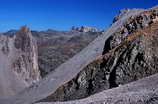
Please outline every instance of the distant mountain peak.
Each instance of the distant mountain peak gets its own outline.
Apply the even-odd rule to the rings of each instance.
[[[77,26],[72,26],[71,31],[86,32],[97,32],[101,31],[97,29],[92,27],[87,26],[75,27]]]

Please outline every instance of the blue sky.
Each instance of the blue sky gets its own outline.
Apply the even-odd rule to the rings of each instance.
[[[36,30],[45,30],[50,29],[63,30],[67,30],[71,28],[73,26],[81,26],[83,25],[95,27],[100,29],[104,29],[112,23],[113,17],[117,14],[120,9],[127,8],[149,8],[158,4],[158,0],[0,0],[0,30],[2,32],[12,29],[17,29],[21,26],[24,25],[28,25],[31,29]]]

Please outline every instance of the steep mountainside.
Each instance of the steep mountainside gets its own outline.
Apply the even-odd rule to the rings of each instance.
[[[100,91],[111,88],[116,87],[120,85],[126,84],[133,81],[146,77],[150,75],[158,73],[158,63],[157,65],[158,59],[158,53],[157,55],[158,47],[158,15],[158,11],[154,10],[150,10],[144,12],[139,15],[129,18],[122,28],[116,32],[111,36],[109,38],[105,43],[106,43],[104,48],[103,55],[99,57],[87,66],[74,78],[70,81],[59,88],[58,89],[55,93],[44,100],[44,101],[55,100],[53,101],[66,100],[73,100],[79,98],[83,98]],[[105,47],[111,47],[109,50]]]
[[[40,72],[38,68],[38,64],[37,47],[35,40],[33,38],[29,29],[22,27],[20,31],[19,29],[15,34],[16,35],[5,35],[1,34],[0,37],[0,60],[1,58],[0,65],[0,96],[4,97],[6,96],[13,95],[21,91],[25,88],[38,81],[39,81],[40,77]]]
[[[76,31],[73,30],[65,32],[61,32],[49,29],[48,31],[39,32],[33,31],[32,30],[33,37],[34,35],[37,40],[38,44],[39,60],[39,67],[41,71],[42,77],[43,77],[63,63],[72,57],[79,52],[84,48],[98,36],[103,33],[100,31],[95,32],[95,31],[81,32],[76,30]]]

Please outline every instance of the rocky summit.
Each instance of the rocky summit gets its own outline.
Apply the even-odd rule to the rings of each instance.
[[[0,47],[1,49],[0,54],[1,64],[0,83],[1,81],[0,90],[0,103],[5,104],[157,104],[158,102],[158,25],[158,6],[148,9],[127,9],[121,10],[119,14],[114,17],[113,23],[107,30],[101,31],[88,27],[74,27],[69,31],[61,32],[50,29],[46,31],[36,32],[38,31],[30,31],[29,27],[23,26],[20,30],[12,31],[0,35]],[[63,57],[67,58],[62,59]]]
[[[73,26],[71,29],[71,31],[86,32],[101,32],[101,31],[95,28],[90,27],[86,26],[77,27]]]

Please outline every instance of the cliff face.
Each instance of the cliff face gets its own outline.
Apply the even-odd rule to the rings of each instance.
[[[131,16],[119,29],[106,40],[104,48],[103,55],[102,55],[98,57],[83,69],[77,76],[67,83],[58,88],[55,93],[47,97],[46,99],[42,100],[43,101],[56,101],[71,100],[83,98],[91,95],[95,93],[100,91],[105,90],[132,82],[154,74],[158,72],[158,63],[157,65],[158,59],[158,53],[157,55],[158,47],[158,30],[158,13],[157,9],[150,9],[150,10],[143,12],[138,15],[135,16]]]
[[[35,41],[29,29],[27,27],[19,30],[13,35],[0,35],[0,60],[1,58],[0,65],[0,84],[0,96],[6,96],[13,95],[34,83],[40,79],[40,73],[38,69],[38,61],[37,46]]]
[[[154,23],[158,21],[158,10],[156,9],[151,9],[149,10],[144,12],[137,16],[132,16],[127,20],[125,24],[118,29],[113,35],[111,35],[105,43],[103,54],[105,54],[105,53],[119,45],[122,41],[123,40],[130,34],[137,31],[138,30],[146,27],[150,27],[150,24]],[[129,9],[128,11],[130,11]]]

